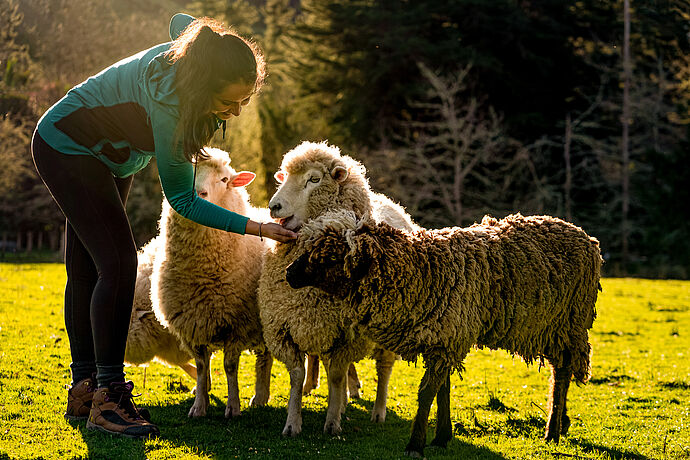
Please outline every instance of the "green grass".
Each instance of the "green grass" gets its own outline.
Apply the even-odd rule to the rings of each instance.
[[[314,395],[304,398],[303,433],[299,438],[285,439],[280,435],[286,415],[288,376],[284,366],[278,362],[273,366],[272,397],[267,408],[247,409],[253,389],[253,356],[242,356],[240,380],[243,414],[239,419],[227,420],[223,417],[226,393],[221,358],[213,358],[211,407],[207,418],[191,420],[186,415],[193,399],[189,391],[195,384],[180,370],[153,363],[147,368],[127,368],[127,377],[135,382],[139,405],[150,409],[163,434],[158,439],[143,441],[122,439],[87,431],[84,424],[70,424],[64,420],[70,356],[62,315],[63,266],[56,264],[0,264],[0,458],[9,458],[287,458],[400,458],[410,432],[410,422],[416,410],[416,389],[423,370],[420,365],[397,362],[391,380],[387,422],[377,426],[368,421],[375,390],[375,369],[370,359],[357,364],[363,387],[363,398],[348,405],[342,435],[335,438],[322,434],[326,405],[326,390],[324,380]],[[504,352],[473,351],[467,358],[464,379],[453,376],[452,409],[455,437],[446,450],[426,448],[427,458],[542,459],[690,458],[690,282],[624,279],[605,279],[591,340],[593,347],[593,380],[584,387],[571,386],[568,405],[573,426],[558,446],[542,442],[547,400],[547,369],[530,366]],[[432,420],[429,440],[435,428]]]

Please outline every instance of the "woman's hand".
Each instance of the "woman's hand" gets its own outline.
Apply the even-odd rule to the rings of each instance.
[[[284,243],[293,241],[298,237],[297,233],[291,231],[276,223],[271,222],[267,223],[259,223],[249,220],[246,226],[245,233],[268,238]]]

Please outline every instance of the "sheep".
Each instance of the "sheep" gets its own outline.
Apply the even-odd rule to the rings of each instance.
[[[240,416],[240,405],[237,375],[240,355],[243,350],[250,349],[257,352],[255,394],[251,402],[252,406],[264,405],[268,401],[272,358],[265,348],[256,297],[256,291],[264,254],[269,244],[257,238],[232,233],[199,225],[173,211],[168,204],[164,202],[160,223],[160,237],[164,242],[162,251],[158,253],[154,261],[151,288],[151,297],[156,318],[176,336],[195,359],[197,374],[195,400],[188,414],[191,418],[205,416],[209,404],[210,372],[210,355],[213,350],[223,347],[228,393],[225,417]],[[249,203],[249,197],[244,187],[254,179],[255,174],[247,171],[237,172],[230,167],[228,154],[222,150],[206,148],[211,159],[197,163],[196,190],[200,197],[233,211],[259,221],[269,220],[268,211],[254,208]]]
[[[547,360],[552,368],[548,422],[544,439],[557,442],[561,434],[566,434],[570,424],[566,411],[566,396],[571,378],[584,385],[591,374],[588,332],[596,316],[595,305],[598,293],[602,261],[598,241],[588,236],[581,228],[554,217],[511,215],[501,220],[486,216],[481,223],[470,227],[402,232],[383,223],[376,225],[359,220],[353,213],[330,213],[302,228],[297,244],[303,252],[286,270],[286,278],[291,287],[315,286],[345,301],[343,317],[378,344],[401,355],[404,360],[415,360],[421,353],[426,370],[419,387],[418,406],[406,455],[423,456],[429,412],[433,399],[437,394],[437,430],[432,445],[445,447],[452,438],[450,415],[450,372],[463,372],[463,360],[473,346],[503,349],[520,356],[528,363]]]
[[[272,355],[286,364],[289,371],[291,385],[287,417],[283,432],[287,436],[295,436],[301,432],[302,419],[301,415],[302,393],[309,390],[310,382],[303,388],[305,378],[304,353],[323,356],[328,378],[328,406],[324,431],[335,435],[342,431],[340,420],[346,404],[346,374],[350,364],[361,359],[371,353],[373,344],[352,328],[343,326],[340,319],[341,301],[317,289],[294,291],[285,283],[285,269],[297,256],[294,243],[277,245],[267,252],[258,292],[260,311],[266,344]],[[341,154],[339,149],[326,143],[303,142],[284,155],[281,166],[275,177],[282,184],[269,202],[272,217],[276,219],[286,228],[297,231],[303,223],[333,209],[344,209],[352,211],[359,217],[376,221],[385,221],[402,228],[412,229],[417,228],[403,208],[384,196],[370,191],[364,166],[352,158]],[[378,376],[377,395],[371,417],[373,422],[385,422],[387,390],[395,355],[385,350],[376,350]]]
[[[138,266],[134,297],[125,355],[125,362],[135,365],[140,365],[148,362],[155,358],[167,364],[180,366],[190,377],[196,380],[197,375],[195,366],[188,362],[192,359],[191,354],[185,349],[177,338],[158,321],[153,310],[150,297],[151,277],[155,255],[158,251],[162,250],[163,240],[157,235],[138,252]]]

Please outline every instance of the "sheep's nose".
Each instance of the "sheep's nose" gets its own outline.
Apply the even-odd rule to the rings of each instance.
[[[303,255],[287,267],[286,272],[286,282],[294,289],[305,287],[310,285],[309,283],[307,271],[308,259],[307,254]]]
[[[276,215],[274,215],[282,209],[282,205],[280,203],[276,203],[272,205],[269,202],[269,207],[272,218],[273,217],[276,217]]]
[[[205,190],[200,190],[197,192],[199,197],[206,199],[208,196],[208,192]]]

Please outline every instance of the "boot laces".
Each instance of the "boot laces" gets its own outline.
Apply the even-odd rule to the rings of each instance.
[[[132,394],[133,385],[129,382],[124,385],[119,385],[114,389],[119,395],[117,406],[123,409],[132,419],[137,420],[143,420],[143,417],[139,413],[139,411],[134,402],[133,398],[141,396],[141,394]]]

